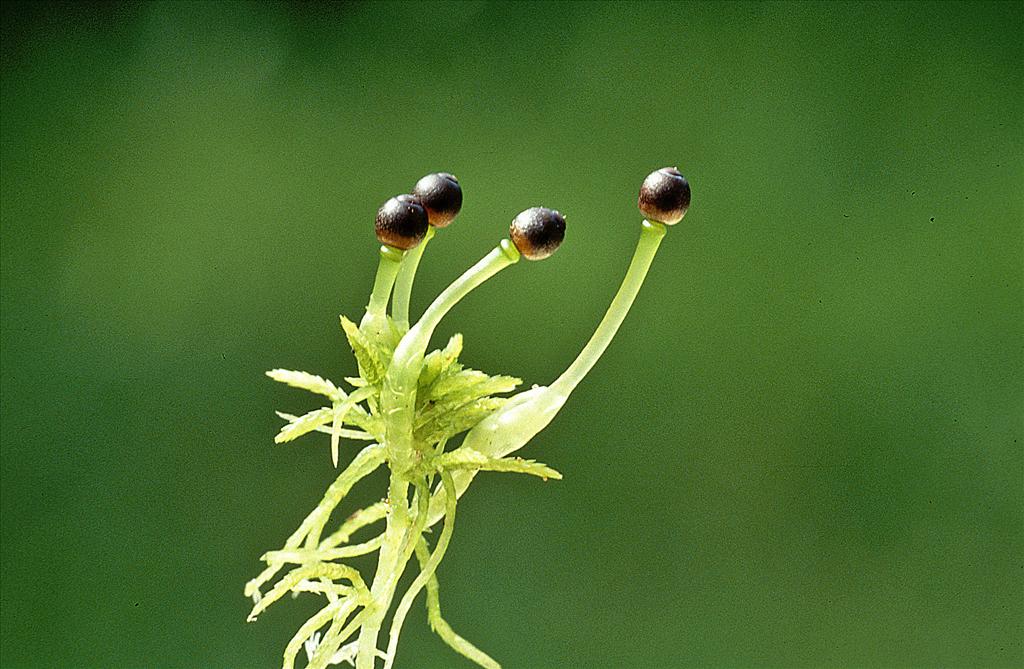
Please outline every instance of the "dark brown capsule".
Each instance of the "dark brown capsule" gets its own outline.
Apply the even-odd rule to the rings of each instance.
[[[558,211],[542,207],[535,207],[523,211],[514,218],[510,226],[510,238],[522,256],[530,260],[540,260],[548,257],[557,249],[564,239],[566,226],[565,219]]]
[[[427,212],[430,225],[437,228],[444,228],[453,221],[461,209],[463,196],[460,184],[455,176],[448,173],[441,172],[427,175],[420,179],[414,187],[413,193],[420,201]]]
[[[685,216],[690,203],[691,193],[687,179],[674,167],[665,167],[651,173],[644,181],[639,192],[638,207],[647,219],[670,225],[676,224]]]
[[[379,241],[383,244],[403,250],[407,250],[415,247],[422,241],[426,234],[428,227],[428,218],[426,210],[414,195],[403,194],[389,199],[378,210],[376,218],[376,234]]]

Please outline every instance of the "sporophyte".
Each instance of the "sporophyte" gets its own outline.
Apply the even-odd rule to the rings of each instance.
[[[498,662],[454,631],[441,615],[437,571],[452,538],[458,501],[480,471],[511,472],[558,480],[562,475],[547,465],[512,455],[548,425],[606,349],[628,313],[667,230],[684,218],[690,203],[690,186],[678,169],[669,166],[649,174],[639,190],[638,206],[643,216],[639,240],[622,283],[599,325],[576,359],[552,383],[510,395],[522,380],[471,369],[459,362],[464,340],[456,333],[443,348],[427,352],[431,337],[443,318],[466,295],[519,259],[540,260],[551,256],[565,239],[566,219],[559,211],[543,207],[528,208],[513,219],[506,238],[438,295],[415,323],[409,321],[409,301],[417,269],[430,240],[458,216],[464,198],[458,178],[442,172],[424,176],[411,192],[388,199],[377,212],[375,229],[380,246],[378,267],[367,309],[358,324],[342,315],[339,322],[357,363],[358,376],[346,377],[344,386],[308,372],[277,369],[267,372],[269,378],[323,397],[324,406],[300,416],[278,413],[286,422],[274,440],[280,444],[316,432],[328,434],[332,461],[337,467],[341,440],[368,443],[352,459],[281,548],[262,555],[267,568],[245,585],[245,594],[253,599],[250,622],[286,594],[309,593],[323,598],[323,607],[302,625],[285,647],[282,668],[292,669],[302,650],[309,669],[347,663],[359,669],[392,668],[403,624],[417,595],[425,589],[429,626],[454,650],[486,669],[500,669]],[[325,533],[332,516],[356,483],[383,466],[389,470],[388,490],[381,501],[352,511],[330,533]],[[386,638],[380,638],[402,577],[414,558],[418,572],[395,606]],[[371,580],[344,562],[347,558],[375,554],[378,559]],[[371,538],[354,542],[354,536],[382,523],[384,528]],[[429,529],[439,522],[442,530],[431,543]],[[457,448],[447,445],[463,435]]]

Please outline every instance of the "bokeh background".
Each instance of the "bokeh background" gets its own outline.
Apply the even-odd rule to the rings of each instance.
[[[325,436],[275,446],[276,410],[307,411],[315,399],[266,380],[262,371],[280,366],[340,377],[355,369],[337,326],[337,314],[360,315],[376,266],[373,214],[380,203],[435,169],[457,173],[467,195],[462,217],[430,246],[413,301],[417,310],[503,236],[514,213],[541,203],[567,212],[568,239],[554,258],[509,269],[459,305],[437,336],[465,333],[467,364],[545,384],[564,368],[589,336],[621,279],[640,227],[634,196],[646,173],[677,163],[693,184],[693,209],[670,233],[620,337],[554,423],[523,452],[563,471],[563,482],[483,474],[463,502],[453,545],[440,571],[443,609],[457,630],[514,668],[839,667],[1006,667],[1024,664],[1024,542],[1022,250],[1024,246],[1024,12],[1020,3],[544,4],[490,2],[313,4],[184,3],[20,4],[3,4],[2,59],[2,666],[7,667],[271,667],[314,601],[285,602],[248,625],[242,584],[259,570],[258,555],[280,545],[333,479]],[[471,667],[430,634],[418,605],[403,637],[399,668]],[[384,491],[381,476],[357,489],[353,501],[368,504]]]

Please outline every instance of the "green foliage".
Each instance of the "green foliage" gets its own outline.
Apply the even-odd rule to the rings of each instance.
[[[368,385],[379,386],[383,381],[394,347],[387,350],[377,342],[372,341],[355,323],[341,315],[340,320],[342,328],[357,361],[361,377]]]
[[[332,453],[336,448],[338,438],[383,440],[383,421],[375,409],[380,405],[375,400],[382,385],[386,369],[394,350],[395,339],[389,337],[382,343],[371,338],[352,321],[342,316],[339,321],[358,364],[360,376],[343,378],[355,391],[350,395],[341,390],[330,380],[306,372],[277,369],[267,372],[267,376],[282,383],[330,398],[333,406],[319,408],[298,417],[278,412],[288,422],[274,439],[278,443],[288,442],[313,431],[331,435]],[[495,396],[513,391],[522,383],[521,379],[503,375],[489,375],[481,371],[466,368],[458,361],[463,341],[461,334],[454,334],[443,349],[435,350],[425,356],[418,383],[414,437],[424,450],[446,441],[470,429],[505,404],[507,398]]]
[[[419,378],[416,400],[416,417],[414,423],[414,435],[417,441],[428,446],[446,441],[476,425],[481,420],[503,406],[506,400],[495,395],[511,392],[522,383],[521,379],[500,375],[491,376],[481,371],[465,368],[457,361],[462,349],[462,336],[456,333],[443,349],[434,351],[426,356]]]
[[[357,454],[282,548],[263,554],[267,567],[245,587],[255,604],[251,619],[286,592],[319,594],[327,598],[327,604],[304,624],[286,647],[282,667],[292,669],[300,647],[306,649],[309,669],[353,661],[357,669],[375,669],[377,658],[384,658],[384,669],[392,669],[403,624],[418,593],[428,587],[428,613],[434,629],[458,652],[490,669],[498,664],[459,636],[440,617],[435,573],[446,552],[453,533],[458,496],[476,471],[510,472],[557,479],[562,476],[550,467],[527,459],[491,457],[466,445],[446,453],[446,447],[455,436],[480,426],[481,434],[489,434],[488,417],[501,424],[504,407],[522,413],[525,409],[502,396],[520,385],[520,379],[467,368],[459,361],[463,343],[461,335],[454,335],[442,350],[425,351],[440,319],[471,290],[521,257],[509,243],[503,241],[439,296],[416,325],[401,333],[384,311],[399,264],[410,257],[384,248],[369,305],[360,325],[342,316],[339,321],[356,360],[359,376],[346,378],[354,389],[349,395],[326,379],[303,372],[273,371],[271,378],[330,398],[331,404],[298,417],[290,417],[279,438],[280,442],[313,432],[330,432],[331,458],[337,467],[340,440],[346,435],[368,436],[376,441]],[[385,463],[391,473],[386,500],[357,512],[324,539],[324,531],[334,512],[353,486]],[[420,559],[421,569],[399,601],[392,619],[386,652],[378,648],[378,637],[403,575],[430,526],[440,520],[444,523],[432,552]],[[339,570],[340,560],[377,553],[377,569],[369,589],[349,569]],[[527,439],[536,433],[536,421],[554,413],[542,409],[536,419],[524,422],[519,414],[510,425],[517,426],[501,439]],[[354,532],[384,517],[388,520],[379,536],[347,546]],[[261,590],[288,564],[297,564],[264,595]],[[458,486],[453,474],[462,474]]]
[[[557,480],[563,478],[560,473],[544,464],[520,458],[493,458],[467,447],[463,447],[439,456],[428,464],[440,470],[447,471],[485,471],[519,473],[532,475],[545,479],[549,478]]]
[[[334,401],[340,400],[344,394],[331,382],[319,376],[313,375],[306,372],[276,369],[266,372],[267,376],[275,380],[296,388],[307,390],[314,393],[323,395]]]
[[[405,477],[419,491],[409,535],[396,547],[385,532],[353,546],[348,543],[356,532],[384,518],[394,507],[385,500],[356,511],[333,532],[321,539],[322,530],[351,487],[383,462],[385,450],[378,444],[365,448],[339,476],[319,504],[282,548],[262,555],[268,567],[247,585],[245,593],[255,600],[250,621],[288,592],[317,594],[328,598],[324,607],[303,624],[284,651],[283,668],[292,669],[302,647],[310,657],[307,666],[314,669],[356,659],[357,643],[342,644],[371,618],[374,602],[360,575],[337,561],[378,551],[397,550],[403,558],[388,568],[402,570],[414,551],[419,552],[422,571],[398,607],[386,660],[392,662],[403,619],[417,591],[426,587],[428,614],[432,629],[457,652],[489,669],[500,665],[459,635],[441,618],[436,570],[450,539],[457,495],[450,473],[458,471],[491,471],[529,474],[543,478],[561,479],[561,475],[546,465],[516,458],[491,458],[465,447],[445,453],[445,444],[504,406],[508,399],[500,396],[516,389],[522,380],[466,368],[459,360],[464,340],[456,333],[443,348],[425,354],[416,386],[413,444],[420,453],[419,465]],[[385,418],[380,415],[381,395],[399,336],[390,318],[384,335],[363,330],[343,315],[339,321],[356,361],[358,376],[343,377],[354,390],[348,394],[326,378],[306,372],[276,369],[266,373],[270,378],[328,399],[330,404],[299,415],[277,412],[287,422],[274,440],[280,444],[314,432],[328,434],[335,465],[340,439],[385,442]],[[445,526],[436,549],[430,553],[422,536],[428,525],[429,491],[437,475],[447,484],[443,489]],[[296,564],[264,595],[261,588],[289,563]]]
[[[417,441],[428,444],[436,444],[447,440],[472,428],[486,417],[501,408],[507,402],[506,398],[486,397],[459,405],[453,405],[447,408],[440,404],[426,407],[423,411],[418,412],[414,432]]]
[[[275,438],[275,443],[282,443],[290,441],[310,432],[333,420],[334,412],[333,408],[320,408],[307,413],[294,419],[284,426]]]
[[[340,436],[347,439],[360,440],[373,440],[374,436],[364,431],[345,429],[340,430]],[[293,422],[300,417],[276,410],[275,414],[289,422]],[[328,434],[333,434],[333,429],[321,425],[313,429],[316,431]]]
[[[435,350],[425,356],[420,375],[418,386],[417,399],[424,397],[429,393],[429,387],[444,373],[450,373],[454,367],[455,372],[460,370],[457,360],[462,351],[463,339],[461,334],[456,333],[442,350]]]

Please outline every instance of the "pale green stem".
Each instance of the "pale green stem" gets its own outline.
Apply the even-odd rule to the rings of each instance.
[[[426,349],[432,335],[442,318],[462,299],[474,289],[506,267],[519,261],[519,253],[508,240],[502,240],[501,244],[458,278],[435,299],[420,319],[402,339],[395,351],[384,384],[381,396],[386,423],[386,440],[391,467],[401,472],[408,468],[411,463],[413,448],[413,422],[417,385]]]
[[[548,425],[561,408],[568,396],[594,365],[608,346],[624,320],[640,289],[666,230],[663,224],[644,220],[634,255],[621,285],[604,317],[585,347],[565,372],[548,387],[537,387],[516,395],[501,409],[486,418],[468,432],[463,444],[490,457],[503,457],[519,449]],[[460,471],[453,474],[459,497],[465,492],[477,472]],[[430,524],[438,522],[443,516],[442,502],[436,493],[431,503]]]
[[[424,481],[416,483],[417,513],[411,522],[407,513],[401,516],[396,513],[389,516],[389,524],[384,537],[387,552],[382,548],[371,592],[372,607],[359,638],[359,653],[357,657],[357,668],[363,666],[373,667],[373,658],[378,652],[376,645],[380,627],[392,600],[398,582],[413,554],[418,540],[427,525],[430,496],[428,484]],[[392,474],[392,492],[397,488],[396,475]],[[402,489],[406,490],[409,483],[406,479]],[[398,533],[404,524],[404,533]]]
[[[360,323],[360,330],[379,337],[387,331],[387,306],[391,296],[393,286],[403,261],[406,252],[383,244],[380,248],[380,257],[377,273],[366,312]]]
[[[411,527],[407,502],[409,480],[392,470],[389,486],[389,507],[383,545],[380,550],[377,567],[371,587],[370,599],[365,612],[366,616],[358,637],[358,651],[356,661],[356,669],[374,669],[375,659],[377,655],[377,639],[380,627],[389,607],[398,580],[404,570],[404,565],[399,564],[404,541]]]
[[[441,481],[446,503],[444,524],[440,536],[433,552],[399,603],[392,622],[388,648],[386,653],[384,669],[390,669],[393,665],[399,638],[404,621],[417,595],[434,575],[447,550],[453,532],[456,508],[456,491],[451,475],[446,471],[440,471]],[[426,519],[426,508],[424,508],[424,522]]]
[[[550,389],[560,395],[567,396],[587,374],[610,344],[629,311],[642,285],[666,231],[666,226],[660,223],[644,221],[642,225],[641,237],[623,282],[599,325],[589,341],[576,359],[556,381],[551,384]]]
[[[317,548],[322,532],[333,511],[356,483],[377,469],[383,461],[384,449],[380,446],[375,444],[366,447],[355,457],[347,468],[328,489],[316,510],[308,516],[285,544],[285,549],[297,548],[305,536],[307,548]]]
[[[431,226],[418,246],[408,251],[400,269],[395,283],[392,306],[392,316],[395,324],[401,333],[405,333],[410,328],[409,311],[412,288],[419,264],[428,242],[435,236],[435,228]]]
[[[404,538],[400,553],[400,564],[404,566],[412,557],[418,539],[422,534],[426,526],[429,508],[429,503],[431,495],[428,483],[424,480],[415,483],[416,514],[414,522]]]
[[[395,588],[415,545],[415,536],[410,543],[406,543],[413,529],[408,507],[409,470],[414,463],[413,423],[417,385],[426,349],[433,333],[442,318],[467,294],[504,268],[519,261],[519,253],[507,239],[456,280],[434,300],[417,323],[403,337],[395,351],[382,389],[381,402],[385,423],[385,441],[392,472],[389,487],[389,510],[384,538],[372,587],[370,609],[359,636],[359,646],[356,669],[373,669],[378,633],[391,602]]]
[[[318,545],[321,532],[332,512],[356,483],[377,469],[384,461],[384,448],[376,443],[364,448],[330,486],[319,504],[304,520],[300,526],[285,542],[285,550],[297,549],[312,532],[315,536],[306,546],[313,549]],[[254,598],[257,602],[261,598],[260,589],[267,582],[283,567],[283,563],[272,563],[257,576],[245,585],[245,595]]]
[[[345,619],[340,616],[336,617],[331,627],[321,640],[306,669],[325,669],[332,664],[332,660],[341,647],[363,623],[363,619],[367,616],[368,612],[365,608],[360,612],[345,625]]]
[[[348,542],[353,533],[385,517],[386,513],[386,503],[378,502],[370,506],[359,510],[350,515],[335,532],[322,541],[320,545],[320,549],[329,549]]]
[[[340,548],[328,549],[301,549],[269,551],[260,558],[269,563],[290,563],[305,564],[323,561],[329,561],[358,556],[374,552],[381,546],[382,536],[360,544],[351,545]]]
[[[347,597],[357,595],[356,590],[352,587],[342,585],[338,585],[325,578],[322,578],[318,581],[307,580],[301,581],[292,588],[292,593],[303,592],[322,594],[329,597],[334,594],[335,598],[331,603],[337,601],[337,596]]]
[[[438,636],[456,652],[486,669],[501,669],[499,663],[467,640],[456,633],[449,623],[442,617],[439,596],[439,582],[435,572],[426,584],[428,621],[431,628]],[[429,559],[430,553],[425,540],[421,538],[416,547],[416,554],[422,571]]]
[[[292,570],[281,579],[253,608],[246,621],[252,622],[268,607],[301,582],[324,577],[334,580],[344,579],[349,580],[362,598],[369,594],[359,572],[349,566],[336,563],[318,563],[310,565],[305,565]]]

